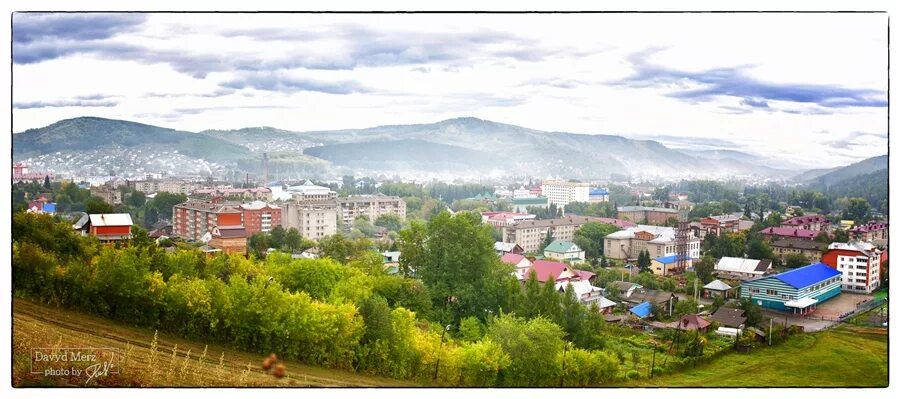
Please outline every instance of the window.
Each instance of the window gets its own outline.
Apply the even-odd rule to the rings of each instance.
[[[756,294],[760,293],[760,289],[758,288],[751,288],[748,290],[752,293],[758,293]]]
[[[778,291],[776,290],[766,289],[766,294],[769,295],[776,296],[778,295]]]

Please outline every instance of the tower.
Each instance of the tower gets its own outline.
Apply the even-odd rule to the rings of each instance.
[[[689,258],[689,250],[688,246],[690,233],[688,214],[686,210],[679,209],[679,216],[675,234],[676,269],[679,273],[683,273],[687,267],[687,261]]]

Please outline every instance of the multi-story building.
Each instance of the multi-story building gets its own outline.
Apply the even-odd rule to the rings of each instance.
[[[825,243],[815,241],[787,239],[774,240],[770,244],[774,253],[783,264],[785,261],[785,257],[790,254],[801,254],[805,256],[811,261],[816,261],[820,260],[823,253],[827,246]]]
[[[773,240],[783,239],[800,240],[807,240],[812,241],[823,231],[802,229],[787,227],[769,227],[758,232],[764,237]]]
[[[338,215],[341,210],[336,201],[318,201],[290,202],[283,205],[282,221],[282,225],[285,229],[296,228],[302,236],[308,239],[317,240],[335,234],[337,230],[337,221]]]
[[[644,223],[654,225],[665,225],[670,218],[679,218],[679,210],[675,209],[655,207],[635,206],[624,206],[617,208],[617,218],[632,221],[636,223]]]
[[[878,244],[882,242],[886,244],[888,237],[888,223],[882,222],[871,221],[865,224],[857,226],[850,230],[850,235],[852,239],[856,240],[872,242]]]
[[[842,273],[842,290],[869,294],[880,286],[881,251],[876,248],[873,243],[855,241],[847,243],[836,242],[829,245],[827,250],[822,257],[822,262]]]
[[[341,198],[337,200],[342,212],[342,217],[343,223],[349,225],[359,216],[367,216],[371,222],[375,222],[380,216],[388,214],[393,214],[402,218],[406,218],[406,202],[401,198],[396,196],[374,195],[360,195]]]
[[[806,314],[815,309],[817,305],[841,293],[841,273],[834,269],[822,263],[816,263],[778,274],[745,281],[741,285],[741,298],[749,298],[760,306],[767,308],[791,312],[797,314]]]
[[[117,214],[86,214],[73,225],[73,229],[79,232],[84,236],[89,235],[97,238],[101,243],[108,244],[132,239],[132,233],[131,231],[133,224],[130,213],[119,213]]]
[[[590,190],[591,188],[589,183],[572,182],[549,180],[542,182],[541,188],[542,195],[548,198],[550,203],[554,204],[558,207],[563,207],[571,202],[589,202],[590,198]]]
[[[702,239],[708,234],[712,234],[719,236],[723,233],[727,232],[732,233],[747,229],[752,226],[752,222],[744,224],[741,219],[742,213],[733,213],[724,215],[710,216],[703,218],[698,222],[691,223],[691,227],[695,235]]]
[[[332,190],[328,187],[314,185],[311,180],[307,180],[303,185],[289,186],[286,191],[292,194],[292,200],[301,202],[308,201],[317,201],[332,200],[337,198],[337,193]]]
[[[531,220],[535,220],[536,215],[532,214],[509,212],[482,212],[481,214],[483,223],[489,224],[495,227],[500,228],[506,227],[522,221]]]
[[[647,250],[652,258],[676,254],[675,228],[649,225],[637,225],[607,235],[604,239],[604,253],[607,258],[621,260],[632,260],[637,258],[641,251]],[[688,256],[693,259],[700,258],[700,239],[692,236],[688,238],[687,246]]]
[[[817,231],[823,231],[830,234],[832,231],[832,225],[831,221],[824,217],[819,215],[806,215],[791,218],[782,222],[780,226],[784,227],[798,229]]]
[[[99,186],[97,187],[91,187],[90,192],[90,196],[101,198],[105,202],[111,205],[115,205],[122,204],[122,194],[119,190],[112,188],[104,186]]]
[[[214,198],[218,197],[231,198],[238,198],[242,200],[247,200],[272,201],[272,190],[267,187],[245,188],[229,188],[217,187],[215,188],[205,188],[197,189],[191,192],[191,197],[200,198]]]
[[[54,181],[54,174],[49,172],[40,172],[30,171],[27,163],[15,163],[12,167],[12,182],[14,183],[32,181],[43,181],[46,177]]]
[[[242,226],[242,212],[238,207],[217,202],[194,200],[190,200],[184,203],[173,206],[173,233],[176,237],[180,237],[189,240],[200,240],[208,233],[212,234],[214,228],[222,226]]]
[[[282,224],[281,218],[282,214],[281,207],[261,201],[253,201],[253,202],[240,205],[238,208],[242,211],[242,222],[248,235],[252,235],[261,232],[269,232],[273,228]]]
[[[184,180],[167,179],[167,180],[148,179],[146,180],[128,180],[126,184],[130,188],[139,191],[147,193],[164,192],[189,195],[194,191],[202,188],[203,184],[199,182]]]

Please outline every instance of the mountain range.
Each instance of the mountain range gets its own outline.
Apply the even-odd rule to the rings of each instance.
[[[321,174],[329,172],[401,175],[412,172],[421,172],[476,176],[525,176],[590,179],[605,178],[612,174],[640,177],[701,178],[711,177],[798,178],[797,172],[769,167],[766,161],[752,154],[730,150],[674,150],[654,140],[637,140],[614,135],[593,135],[543,131],[473,118],[457,118],[429,124],[389,125],[363,129],[297,132],[267,127],[230,130],[206,130],[197,133],[164,128],[133,122],[92,117],[83,117],[59,121],[46,127],[24,131],[13,135],[13,159],[19,160],[43,155],[109,147],[173,151],[255,174],[260,172],[261,152],[268,152],[270,160],[270,175],[276,177],[299,177],[303,174]],[[828,175],[814,173],[803,178],[821,178]]]

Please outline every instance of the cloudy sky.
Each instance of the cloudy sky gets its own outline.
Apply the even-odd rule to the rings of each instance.
[[[449,118],[469,116],[544,130],[657,139],[674,147],[725,148],[773,156],[810,168],[842,165],[887,152],[887,14],[264,14],[13,14],[13,98],[14,132],[45,126],[61,119],[87,115],[130,120],[189,131],[265,126],[301,131],[434,122]]]

